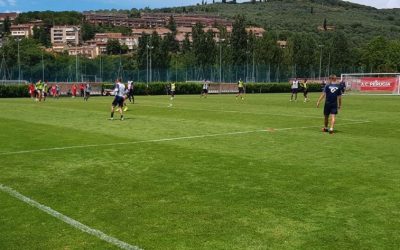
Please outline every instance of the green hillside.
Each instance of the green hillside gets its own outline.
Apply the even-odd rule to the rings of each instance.
[[[257,1],[255,4],[250,3],[226,4],[219,3],[186,7],[156,10],[155,11],[171,12],[192,11],[200,13],[219,14],[222,16],[232,18],[236,15],[240,14],[244,14],[249,23],[263,27],[267,29],[282,32],[288,31],[294,32],[323,33],[318,30],[318,26],[322,26],[326,17],[328,26],[335,26],[337,30],[345,32],[351,39],[357,43],[362,43],[365,39],[369,40],[373,37],[383,35],[388,38],[400,38],[400,9],[394,9],[380,10],[375,8],[337,0],[268,0],[266,3]]]

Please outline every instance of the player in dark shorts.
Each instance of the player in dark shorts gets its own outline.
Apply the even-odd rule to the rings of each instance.
[[[204,80],[203,83],[202,92],[200,97],[202,97],[207,98],[209,85],[208,81]]]
[[[291,95],[290,102],[294,101],[293,100],[293,97],[295,97],[294,99],[297,103],[297,98],[299,87],[299,81],[297,78],[290,83],[291,85]]]
[[[334,131],[334,127],[336,119],[336,115],[338,114],[338,110],[341,108],[342,104],[342,93],[340,85],[336,83],[337,78],[334,74],[329,77],[329,81],[325,87],[323,92],[318,100],[317,105],[318,108],[319,106],[321,101],[325,98],[326,98],[324,109],[324,126],[323,131],[325,132],[329,132],[331,135]],[[328,128],[329,122],[329,118],[331,115],[331,122],[329,130]]]
[[[111,115],[110,120],[114,120],[114,115],[115,107],[116,107],[120,108],[118,109],[121,116],[121,120],[124,120],[123,113],[124,100],[125,90],[125,85],[121,83],[121,79],[117,79],[114,92],[115,92],[115,97],[112,103],[111,111]]]
[[[240,100],[244,100],[244,99],[243,95],[245,91],[244,86],[244,84],[242,80],[240,78],[237,84],[238,84],[238,95],[237,93],[236,98],[237,100],[239,96],[242,99]]]
[[[346,83],[343,81],[341,81],[339,85],[340,85],[342,94],[345,94],[346,88]]]
[[[90,99],[91,91],[91,87],[89,83],[88,82],[85,86],[84,93],[84,100],[87,101],[88,101],[89,97]]]
[[[129,102],[134,104],[135,100],[134,99],[134,82],[132,81],[128,81],[127,92],[127,96],[129,100]]]
[[[308,96],[308,81],[306,78],[301,84],[302,89],[304,98],[304,102],[308,102],[309,101]]]

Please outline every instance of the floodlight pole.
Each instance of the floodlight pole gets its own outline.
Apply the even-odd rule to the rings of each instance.
[[[147,44],[146,48],[147,50],[147,72],[148,70],[147,77],[147,84],[152,81],[152,53],[151,55],[152,51],[152,50],[154,47]],[[149,53],[149,49],[150,51],[150,56]]]
[[[219,74],[219,82],[222,83],[222,42],[226,41],[224,40],[226,39],[221,39],[219,43],[220,47],[220,63],[219,67],[220,65]]]
[[[149,49],[149,45],[147,45],[146,48],[146,78],[147,86],[148,88],[149,78],[149,55],[148,53]]]
[[[21,81],[21,72],[20,57],[20,40],[19,38],[17,39],[18,45],[18,83],[22,82]]]
[[[42,81],[45,81],[44,76],[44,55],[42,50]]]
[[[325,45],[318,45],[320,48],[320,58],[319,73],[319,80],[321,80],[321,76],[322,64],[322,50],[324,46]]]
[[[253,56],[252,54],[253,58],[253,62],[252,73],[252,81],[255,82],[255,60],[254,47],[253,49]]]

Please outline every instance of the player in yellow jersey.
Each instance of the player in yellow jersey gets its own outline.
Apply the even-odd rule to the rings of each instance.
[[[176,84],[173,82],[172,84],[171,82],[170,89],[170,95],[171,95],[170,99],[173,100],[175,95],[176,88]]]
[[[243,95],[245,90],[244,88],[244,84],[242,80],[240,79],[239,78],[238,85],[238,94],[236,95],[236,99],[240,97],[242,101],[243,99],[244,101],[244,99]]]
[[[301,83],[299,84],[301,85],[303,92],[304,98],[304,102],[308,102],[309,101],[308,94],[308,80],[306,79]]]
[[[43,87],[44,87],[42,82],[40,79],[35,85],[36,93],[37,91],[36,101],[40,101],[38,102],[42,101],[43,93]]]

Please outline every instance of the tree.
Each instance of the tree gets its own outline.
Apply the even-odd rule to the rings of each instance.
[[[317,53],[318,49],[317,43],[314,37],[308,34],[302,34],[295,34],[289,39],[290,61],[291,65],[295,70],[296,76],[309,77],[311,73],[311,69],[315,66],[317,61],[318,55]]]
[[[391,70],[388,64],[389,60],[388,61],[389,49],[389,43],[386,38],[380,36],[373,39],[363,48],[362,53],[362,63],[367,67],[368,71],[375,72],[382,72],[391,71]]]
[[[245,27],[245,17],[240,15],[235,17],[235,22],[234,20],[231,38],[231,44],[233,52],[233,56],[234,64],[237,65],[244,65],[246,61],[247,43],[248,36]]]
[[[50,47],[51,45],[51,41],[49,28],[44,26],[40,26],[40,27],[35,26],[33,29],[33,38],[46,47]]]
[[[3,24],[3,29],[4,33],[9,34],[10,32],[11,22],[8,16],[7,16],[4,21]]]
[[[177,29],[175,20],[173,16],[171,15],[168,22],[167,27],[173,34],[176,34],[176,29]]]
[[[111,55],[115,55],[124,54],[127,52],[126,47],[121,46],[120,42],[118,40],[114,39],[109,39],[106,46],[107,54]]]
[[[347,38],[343,32],[338,31],[334,33],[331,39],[328,50],[329,50],[330,54],[327,56],[330,56],[329,66],[334,69],[336,69],[338,73],[345,70],[345,68],[351,65],[351,61],[354,60]]]
[[[139,69],[146,69],[147,65],[147,44],[148,46],[150,41],[150,37],[148,34],[142,33],[143,34],[139,37],[138,44],[138,48],[137,52],[138,58],[138,65]]]
[[[175,35],[173,33],[169,33],[165,36],[164,41],[166,44],[166,48],[168,52],[175,53],[177,53],[179,50],[179,42],[175,39]]]
[[[214,39],[214,35],[212,30],[209,30],[205,33],[202,25],[198,23],[192,28],[193,40],[193,47],[194,61],[196,66],[203,70],[207,67],[212,65],[215,63],[216,51],[216,45]]]
[[[96,28],[90,24],[86,22],[85,21],[82,25],[81,32],[83,41],[87,41],[93,39],[95,35],[96,31]]]

